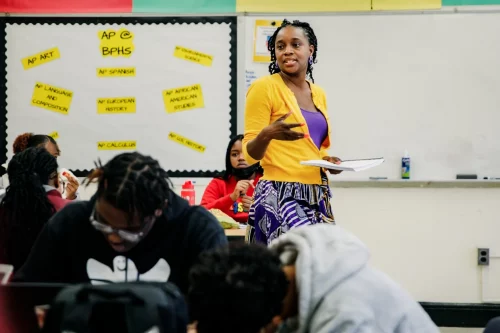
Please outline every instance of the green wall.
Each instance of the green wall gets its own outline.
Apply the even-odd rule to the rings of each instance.
[[[500,0],[442,0],[442,5],[445,6],[452,6],[471,5],[495,5],[500,4]]]

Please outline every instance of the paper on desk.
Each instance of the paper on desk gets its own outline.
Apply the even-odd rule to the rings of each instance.
[[[317,160],[301,161],[300,164],[304,165],[320,167],[328,169],[338,170],[343,171],[355,171],[353,172],[363,171],[372,168],[381,164],[384,162],[384,158],[375,158],[373,159],[364,159],[343,161],[339,164],[335,164],[324,160]]]

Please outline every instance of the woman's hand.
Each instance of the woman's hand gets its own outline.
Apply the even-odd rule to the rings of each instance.
[[[252,206],[252,197],[245,195],[244,195],[241,200],[244,212],[248,212],[250,209],[251,204]]]
[[[336,164],[341,164],[342,160],[340,158],[333,156],[326,156],[322,159],[325,160],[331,163]],[[343,171],[342,170],[328,169],[328,171],[332,174],[339,174]]]
[[[281,117],[277,120],[263,129],[266,137],[270,140],[294,141],[305,138],[309,138],[310,135],[295,131],[291,129],[305,125],[302,123],[287,123],[283,122],[293,113],[291,111],[285,115]]]
[[[236,201],[241,195],[245,195],[248,190],[248,189],[251,185],[253,188],[253,181],[249,180],[240,180],[236,185],[236,186],[233,192],[230,196],[230,198],[234,201]]]
[[[76,193],[79,187],[79,183],[77,179],[71,175],[67,173],[64,173],[64,175],[68,180],[68,182],[66,188],[66,197],[68,200],[72,200],[76,199]]]

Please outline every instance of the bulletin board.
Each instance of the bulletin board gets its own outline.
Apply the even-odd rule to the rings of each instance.
[[[46,18],[7,18],[0,21],[5,32],[5,45],[0,45],[0,54],[5,54],[5,87],[0,87],[5,96],[0,96],[0,133],[4,136],[2,164],[12,156],[12,144],[17,135],[26,132],[51,135],[56,139],[62,152],[58,160],[60,165],[71,170],[78,176],[84,176],[92,169],[96,160],[101,159],[104,163],[121,152],[137,151],[156,158],[171,177],[209,177],[225,169],[225,151],[230,137],[236,134],[236,17],[146,18]]]

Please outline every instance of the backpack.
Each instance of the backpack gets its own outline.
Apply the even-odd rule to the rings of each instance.
[[[111,332],[124,333],[185,333],[188,325],[188,310],[183,296],[175,285],[168,283],[132,282],[134,283],[120,283],[101,285],[82,284],[66,287],[55,298],[47,313],[42,333],[107,333]]]

